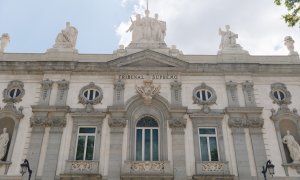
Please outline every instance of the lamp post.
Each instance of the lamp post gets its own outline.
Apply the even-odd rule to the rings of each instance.
[[[29,176],[28,180],[32,179],[31,178],[32,170],[30,168],[29,162],[26,158],[22,164],[20,164],[21,168],[20,172],[22,175],[23,176],[27,171],[28,169]]]
[[[266,163],[266,165],[261,168],[263,168],[262,172],[264,176],[264,179],[267,180],[266,175],[268,169],[270,175],[273,176],[274,174],[274,167],[275,167],[271,162],[269,159]]]

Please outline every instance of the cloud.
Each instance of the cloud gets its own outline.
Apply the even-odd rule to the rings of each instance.
[[[299,31],[298,27],[292,28],[288,28],[286,24],[282,21],[281,15],[285,13],[284,7],[275,6],[273,1],[244,1],[232,0],[222,1],[218,0],[202,1],[181,0],[176,1],[172,0],[153,0],[149,2],[150,15],[159,14],[161,19],[167,22],[167,35],[165,40],[168,45],[174,44],[186,54],[216,54],[220,43],[220,37],[218,34],[218,28],[223,28],[227,24],[231,25],[231,30],[239,35],[237,42],[252,54],[274,55],[285,54],[289,53],[283,44],[283,38],[287,35],[291,35],[295,40],[300,39]],[[117,29],[120,37],[120,43],[127,45],[131,39],[125,31],[118,31],[126,29],[130,26],[130,21],[123,21]],[[145,0],[135,0],[133,14],[142,13],[146,5]],[[295,49],[300,51],[300,42],[295,41]]]

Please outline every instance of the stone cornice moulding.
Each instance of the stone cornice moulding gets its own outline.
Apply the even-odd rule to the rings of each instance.
[[[161,72],[171,72],[180,71],[182,76],[187,75],[195,76],[204,75],[250,75],[269,76],[269,75],[282,77],[283,76],[300,76],[300,64],[265,64],[251,63],[192,63],[188,68],[183,70],[171,68],[157,69],[154,71]],[[145,72],[145,69],[141,68],[136,68],[128,69],[121,67],[114,69],[109,68],[106,62],[69,62],[65,61],[59,62],[40,62],[30,61],[26,62],[20,61],[0,61],[0,72],[8,74],[44,74],[45,72],[57,74],[58,72],[65,73],[66,71],[71,72],[74,74],[86,74],[86,73],[98,75],[114,75],[119,72],[123,70],[129,72]]]
[[[220,120],[220,121],[224,119],[224,114],[225,116],[224,110],[222,110],[210,109],[212,110],[208,113],[206,113],[200,110],[196,109],[190,109],[189,111],[188,109],[188,114],[190,119],[195,120],[200,120],[200,119],[204,120],[211,119],[216,120]]]

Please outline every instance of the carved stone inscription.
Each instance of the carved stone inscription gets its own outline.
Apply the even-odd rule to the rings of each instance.
[[[117,78],[122,79],[150,79],[148,78],[153,79],[178,79],[178,76],[175,74],[153,74],[149,75],[141,74],[121,74],[117,76],[119,77]]]

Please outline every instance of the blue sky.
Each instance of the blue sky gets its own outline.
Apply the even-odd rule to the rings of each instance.
[[[130,41],[130,34],[124,33],[130,24],[130,16],[134,17],[134,13],[142,13],[145,7],[145,0],[35,0],[0,0],[0,34],[7,32],[10,34],[11,42],[6,50],[7,52],[30,53],[42,53],[51,48],[57,35],[65,26],[65,21],[70,21],[72,25],[78,29],[77,48],[80,53],[90,53],[94,54],[111,53],[117,48],[119,44],[128,44]],[[166,41],[169,46],[174,44],[186,54],[216,54],[220,42],[220,38],[218,34],[218,27],[224,28],[226,24],[231,25],[232,31],[240,35],[237,42],[252,54],[264,54],[268,55],[287,54],[287,50],[283,44],[283,40],[286,35],[291,35],[295,41],[295,49],[300,51],[300,38],[299,27],[288,28],[281,18],[281,15],[287,11],[282,7],[275,6],[272,0],[256,0],[252,1],[230,0],[149,0],[150,14],[159,13],[161,20],[167,21],[167,34]]]

